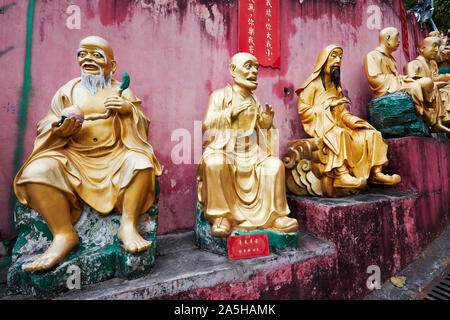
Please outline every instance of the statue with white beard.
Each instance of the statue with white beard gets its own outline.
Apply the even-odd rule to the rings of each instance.
[[[161,175],[161,167],[153,152],[153,148],[147,141],[149,120],[143,113],[140,100],[129,89],[123,90],[119,82],[112,78],[117,66],[112,49],[107,41],[97,36],[91,36],[81,40],[77,55],[77,59],[81,69],[81,77],[71,80],[57,91],[53,99],[47,116],[38,123],[37,136],[33,152],[15,177],[14,190],[20,203],[33,209],[41,214],[53,235],[52,244],[41,256],[24,268],[28,271],[48,270],[63,260],[78,243],[78,236],[73,227],[81,215],[83,202],[99,212],[106,214],[116,208],[122,215],[117,237],[123,242],[125,250],[129,252],[139,252],[149,248],[152,243],[142,238],[137,229],[138,216],[148,210],[155,200],[155,176]],[[70,115],[61,122],[61,115],[72,106],[81,111],[81,115]]]

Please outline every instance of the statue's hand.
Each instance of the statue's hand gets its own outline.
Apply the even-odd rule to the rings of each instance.
[[[362,122],[357,122],[353,124],[353,128],[356,129],[374,129],[374,127],[369,124],[369,123],[365,121],[360,121]]]
[[[125,115],[131,112],[131,107],[130,103],[119,96],[110,96],[104,101],[104,105],[106,109],[117,112],[121,115]]]
[[[56,135],[60,137],[67,137],[73,135],[77,133],[81,130],[82,124],[80,121],[75,119],[75,117],[69,117],[71,118],[66,118],[63,123],[59,126],[60,122],[61,121],[56,121],[52,123],[52,132]]]
[[[252,106],[252,103],[247,103],[240,106],[233,108],[231,115],[232,119],[235,119],[240,113],[244,111],[248,108]]]
[[[274,111],[271,105],[266,103],[266,111],[263,113],[268,116],[273,120],[274,116]]]
[[[330,107],[333,108],[339,105],[346,103],[350,104],[351,102],[346,98],[344,97],[340,99],[336,99],[331,102]]]

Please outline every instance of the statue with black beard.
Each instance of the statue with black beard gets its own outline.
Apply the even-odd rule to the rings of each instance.
[[[350,102],[343,94],[340,79],[340,70],[343,50],[340,46],[331,45],[324,48],[320,53],[312,75],[295,91],[299,97],[298,104],[298,110],[305,132],[315,139],[308,139],[308,143],[302,143],[299,139],[296,144],[290,143],[291,151],[297,149],[297,161],[303,165],[292,167],[293,179],[287,183],[289,189],[295,193],[308,193],[313,195],[332,196],[344,195],[358,192],[365,189],[367,183],[391,185],[399,183],[401,179],[399,175],[385,175],[381,170],[389,163],[386,156],[388,147],[381,134],[367,122],[355,116],[348,111],[344,104]],[[294,153],[284,158],[287,168],[293,164]],[[306,169],[309,168],[311,172],[298,172]],[[291,184],[295,181],[296,185]]]

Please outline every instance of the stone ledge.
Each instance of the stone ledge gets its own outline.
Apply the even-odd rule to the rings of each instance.
[[[301,231],[308,231],[321,238],[335,243],[337,250],[337,261],[339,278],[337,286],[341,298],[362,298],[370,292],[365,285],[368,276],[366,272],[368,265],[379,265],[383,281],[400,270],[422,251],[445,227],[447,219],[427,222],[434,228],[424,226],[423,222],[426,217],[426,212],[421,204],[423,196],[410,192],[405,192],[388,189],[369,189],[368,193],[341,198],[328,199],[303,196],[288,195],[288,202],[292,212],[292,216],[298,218]]]
[[[61,295],[57,299],[175,299],[275,299],[279,298],[302,299],[326,299],[332,296],[334,287],[332,283],[336,277],[335,267],[336,252],[333,244],[302,233],[299,238],[299,250],[279,252],[266,257],[230,261],[225,257],[196,248],[193,241],[193,231],[172,234],[159,236],[156,261],[151,273],[139,279],[127,280],[116,278],[96,284],[83,286],[81,290],[74,291]],[[6,299],[20,298],[20,296],[10,296]]]

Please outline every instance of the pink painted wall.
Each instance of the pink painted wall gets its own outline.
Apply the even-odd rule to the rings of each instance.
[[[195,206],[195,154],[201,154],[200,137],[194,143],[194,121],[202,121],[209,95],[214,90],[231,81],[227,67],[231,56],[236,53],[238,40],[238,0],[156,0],[152,1],[138,0],[66,0],[62,1],[37,1],[35,6],[32,42],[31,73],[31,87],[25,133],[19,133],[16,116],[0,109],[0,149],[2,153],[0,175],[0,240],[12,236],[10,198],[12,190],[13,162],[17,136],[21,135],[24,140],[23,162],[32,150],[35,137],[35,124],[46,114],[52,97],[58,88],[71,79],[79,76],[75,55],[79,42],[83,37],[94,34],[108,39],[112,46],[118,63],[117,80],[125,70],[131,77],[131,88],[143,101],[144,110],[151,120],[149,139],[164,169],[161,182],[159,234],[193,226]],[[284,152],[284,147],[288,140],[305,137],[297,112],[295,90],[308,76],[322,47],[332,43],[343,46],[342,84],[353,102],[352,111],[358,116],[366,118],[366,104],[372,97],[363,69],[363,57],[378,44],[378,30],[367,28],[367,7],[377,5],[381,10],[381,27],[394,26],[401,30],[399,1],[383,1],[379,0],[357,1],[357,5],[341,5],[331,0],[304,0],[301,5],[298,0],[280,0],[281,42],[281,69],[261,68],[256,93],[261,102],[270,102],[276,110],[275,124],[280,131],[280,153]],[[19,108],[21,101],[25,52],[27,0],[0,0],[0,7],[15,3],[0,15],[0,52],[11,46],[15,48],[0,56],[0,105],[5,105],[9,102]],[[180,142],[170,140],[175,129],[185,129],[191,134],[192,164],[175,165],[171,159],[172,148]],[[72,31],[66,27],[67,7],[73,4],[81,8],[81,29]],[[401,48],[394,55],[401,71],[407,62]],[[410,30],[410,46],[412,52],[414,41]],[[284,87],[290,90],[290,94],[285,94]]]

